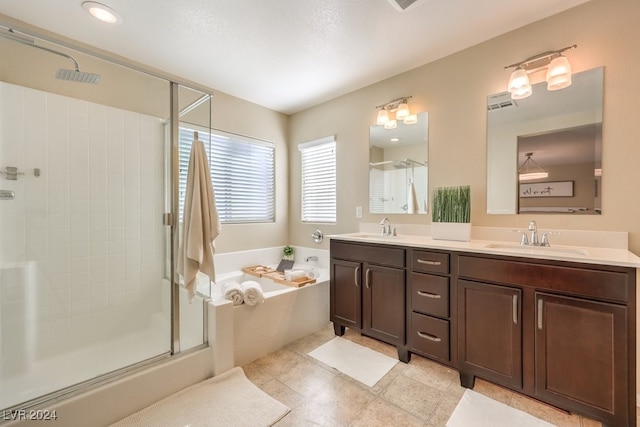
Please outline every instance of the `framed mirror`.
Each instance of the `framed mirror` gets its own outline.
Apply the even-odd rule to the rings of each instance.
[[[487,99],[487,214],[541,213],[564,214],[601,214],[602,145],[603,67],[573,74],[571,86],[561,90],[547,91],[546,82],[534,84],[532,96],[519,100],[511,100],[508,92],[490,95]],[[526,175],[533,169],[541,173],[536,176]]]
[[[385,129],[384,126],[374,125],[370,127],[369,200],[369,212],[373,214],[423,214],[427,212],[428,190],[428,112],[417,113],[417,122],[413,124],[405,124],[400,121],[395,129]]]

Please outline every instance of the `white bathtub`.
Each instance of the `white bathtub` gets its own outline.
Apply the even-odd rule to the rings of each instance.
[[[320,274],[315,284],[309,284],[299,288],[283,285],[266,278],[258,278],[242,272],[240,268],[230,271],[224,271],[238,266],[265,265],[276,268],[281,255],[282,248],[269,248],[256,251],[250,251],[216,255],[217,281],[212,287],[212,300],[209,306],[209,341],[213,351],[214,374],[221,373],[235,366],[242,366],[322,328],[329,322],[329,284],[328,251],[308,248],[296,248],[296,262],[293,267],[308,270],[312,268]],[[225,299],[221,290],[222,284],[231,281],[241,282],[246,280],[256,280],[263,288],[265,299],[263,303],[253,306],[243,304],[234,306],[231,301]],[[318,261],[304,262],[306,258],[312,255],[318,257]]]

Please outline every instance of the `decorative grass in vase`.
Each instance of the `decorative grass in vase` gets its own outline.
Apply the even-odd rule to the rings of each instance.
[[[460,186],[456,187],[439,187],[435,188],[432,196],[432,219],[431,230],[432,238],[442,240],[469,241],[471,228],[470,219],[470,186]]]

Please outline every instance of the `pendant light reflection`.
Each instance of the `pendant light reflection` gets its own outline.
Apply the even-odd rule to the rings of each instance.
[[[532,158],[534,152],[525,152],[526,159],[523,163],[518,170],[519,177],[519,181],[526,181],[547,178],[549,173],[544,169],[536,162]]]

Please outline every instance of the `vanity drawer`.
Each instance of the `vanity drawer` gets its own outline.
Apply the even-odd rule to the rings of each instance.
[[[412,253],[412,270],[418,272],[424,272],[448,274],[449,272],[449,254],[445,253],[432,252],[428,251],[420,251],[414,250]]]
[[[332,240],[330,246],[331,257],[347,260],[360,261],[365,261],[371,264],[402,268],[405,268],[405,250],[400,248],[378,245],[366,245],[343,242]]]
[[[411,339],[412,347],[419,353],[432,356],[442,360],[450,361],[450,347],[449,343],[450,329],[449,321],[435,318],[414,312],[411,315]]]
[[[449,278],[447,277],[416,273],[412,273],[411,278],[411,300],[412,310],[441,317],[449,317]]]
[[[542,262],[524,262],[462,255],[458,257],[459,263],[458,271],[459,277],[474,279],[485,282],[500,283],[524,286],[570,294],[627,303],[629,299],[629,274],[623,272],[606,270],[595,267],[591,268],[543,264]]]

